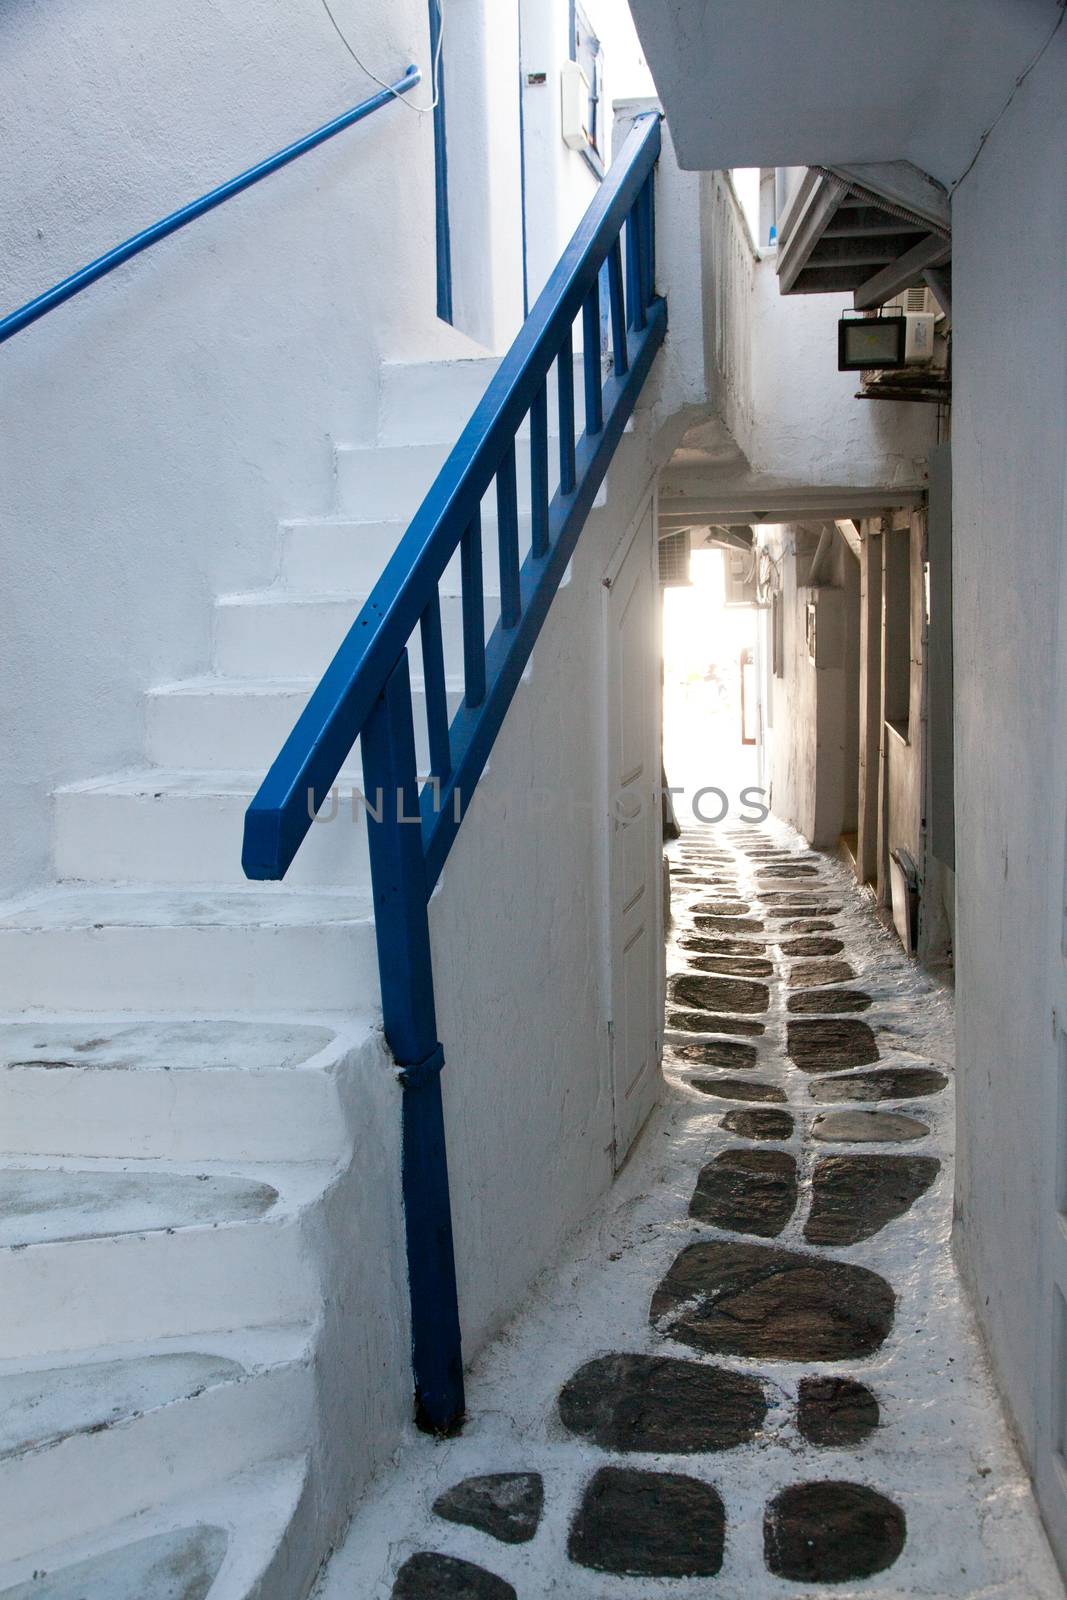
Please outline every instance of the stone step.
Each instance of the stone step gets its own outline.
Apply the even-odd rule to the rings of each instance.
[[[216,602],[214,664],[220,676],[238,678],[318,678],[325,670],[356,619],[368,595],[305,597],[280,587],[253,593],[224,596]],[[441,601],[442,629],[446,672],[461,675],[463,668],[462,604],[458,595],[443,595]],[[421,635],[416,631],[409,646],[410,671],[419,678],[422,674]],[[487,634],[499,614],[498,601],[488,596],[485,609]]]
[[[175,1166],[80,1162],[4,1164],[0,1169],[0,1301],[6,1309],[0,1334],[0,1360],[34,1359],[97,1347],[236,1328],[273,1327],[312,1321],[318,1312],[320,1295],[307,1230],[334,1175],[333,1165]]]
[[[221,886],[248,886],[240,865],[245,813],[262,780],[264,770],[234,773],[150,767],[67,786],[54,794],[54,861],[59,879],[99,883],[145,882],[181,885],[209,882]],[[366,812],[352,792],[362,792],[362,776],[357,771],[339,782],[336,816],[329,805],[309,833],[284,879],[288,887],[365,888],[370,884]]]
[[[456,439],[451,440],[439,443],[383,445],[340,445],[335,452],[337,511],[371,521],[412,518],[445,462]],[[520,509],[530,509],[530,451],[525,441],[519,439],[516,451],[517,496]],[[559,481],[559,439],[549,436],[549,493],[554,493]],[[496,487],[491,483],[486,496],[485,512],[494,511],[496,503]]]
[[[380,1097],[379,1080],[389,1067],[379,1027],[347,1020],[337,1029],[305,1024],[162,1018],[120,1021],[95,1018],[62,1022],[0,1021],[0,1069],[4,1085],[4,1115],[0,1123],[0,1151],[8,1157],[263,1162],[335,1162],[345,1157],[351,1142],[341,1098],[348,1084],[361,1101]]]
[[[25,1556],[4,1562],[0,1569],[1,1600],[190,1600],[190,1596],[213,1600],[290,1600],[306,1591],[320,1558],[309,1536],[307,1468],[303,1454],[266,1462],[254,1471],[216,1481],[210,1489],[169,1499],[161,1508],[130,1518],[102,1522],[92,1533],[58,1542],[53,1538]]]
[[[387,362],[382,365],[379,414],[379,438],[382,445],[402,445],[416,440],[454,444],[499,368],[499,357],[463,360],[419,362]],[[576,428],[580,431],[584,426],[584,397],[583,358],[580,352],[574,358]],[[558,426],[557,380],[554,368],[548,382],[550,430],[556,433]],[[523,425],[522,435],[528,435],[528,419]]]
[[[257,771],[266,774],[315,689],[318,680],[252,679],[208,677],[188,680],[152,689],[146,697],[147,757],[152,764],[175,768]],[[428,760],[425,726],[425,697],[420,681],[412,684],[417,757],[424,765]],[[452,684],[449,697],[450,716],[454,715],[461,698],[460,686]],[[360,773],[358,741],[349,759],[347,770]]]
[[[0,1363],[0,1492],[5,1510],[0,1536],[0,1564],[60,1541],[81,1538],[107,1524],[154,1508],[177,1496],[198,1492],[276,1457],[304,1449],[314,1405],[313,1375],[307,1329],[293,1327],[89,1352],[48,1366]]]
[[[369,593],[377,582],[408,526],[407,517],[366,521],[345,517],[293,519],[282,525],[279,583],[289,592],[317,595],[335,593]],[[495,510],[487,508],[482,520],[483,566],[483,587],[486,595],[499,593],[499,567]],[[442,595],[458,596],[461,592],[460,561],[458,552],[448,565],[439,586]],[[530,548],[530,515],[519,514],[520,550]]]
[[[352,1011],[377,1006],[378,988],[375,939],[369,896],[356,892],[294,890],[282,884],[232,890],[134,887],[54,888],[17,905],[0,908],[0,1014],[36,1008],[61,1012],[131,1012],[264,1013]]]

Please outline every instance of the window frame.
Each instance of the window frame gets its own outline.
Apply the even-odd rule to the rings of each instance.
[[[603,93],[604,75],[603,71],[604,55],[603,46],[591,24],[588,16],[578,0],[570,0],[570,27],[569,50],[570,59],[585,71],[587,61],[592,67],[589,102],[589,131],[592,137],[580,152],[598,180],[602,180],[606,170],[605,154],[601,147],[603,135],[602,119],[600,112],[604,99]]]

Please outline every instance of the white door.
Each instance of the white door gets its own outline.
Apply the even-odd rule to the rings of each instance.
[[[1067,1547],[1067,825],[1067,743],[1062,739],[1052,742],[1043,779],[1049,798],[1053,849],[1049,852],[1059,893],[1049,893],[1052,914],[1047,931],[1050,1050],[1041,1068],[1042,1108],[1042,1214],[1035,1244],[1040,1251],[1040,1302],[1038,1308],[1038,1367],[1034,1408],[1036,1423],[1035,1475],[1041,1498],[1043,1514],[1058,1549]],[[1062,707],[1067,699],[1067,634],[1061,631],[1051,704]],[[1067,570],[1061,570],[1061,617],[1067,604]],[[1061,532],[1067,540],[1067,520]],[[1067,482],[1063,506],[1067,507]]]
[[[654,574],[654,514],[651,502],[605,575],[607,766],[608,893],[611,1009],[610,1029],[614,1110],[614,1153],[616,1169],[621,1165],[657,1099],[661,1082],[664,953],[662,921],[661,866],[658,586]]]

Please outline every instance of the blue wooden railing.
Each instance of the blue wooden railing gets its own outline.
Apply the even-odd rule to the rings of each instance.
[[[427,904],[596,495],[666,330],[666,303],[654,294],[653,181],[661,141],[657,114],[637,122],[558,265],[247,811],[242,866],[251,879],[282,879],[358,738],[361,742],[384,1026],[404,1087],[402,1157],[417,1418],[424,1427],[447,1433],[460,1423],[464,1408],[462,1362],[440,1082],[444,1056],[437,1034]],[[456,551],[460,551],[465,697],[449,726],[438,585]],[[501,599],[499,621],[486,642],[480,504],[495,480]],[[420,794],[407,645],[420,632],[430,775]],[[529,417],[531,510],[529,550],[521,560],[516,438]],[[575,437],[573,323],[582,318],[585,428]],[[558,489],[550,494],[548,383],[555,365],[559,427]],[[613,359],[609,376],[602,375],[600,293],[606,278]]]
[[[418,67],[410,66],[403,78],[308,134],[121,243],[0,320],[0,344],[89,287],[127,261],[366,117],[417,86],[422,80]]]

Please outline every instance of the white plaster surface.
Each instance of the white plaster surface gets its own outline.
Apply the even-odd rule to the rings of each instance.
[[[226,1552],[227,1538],[223,1529],[202,1526],[154,1535],[122,1547],[121,1551],[90,1557],[67,1568],[3,1591],[6,1600],[83,1600],[88,1592],[108,1593],[109,1600],[205,1600]]]
[[[55,1541],[44,1550],[0,1566],[0,1581],[5,1600],[32,1600],[43,1594],[49,1600],[83,1600],[87,1576],[102,1585],[96,1592],[118,1600],[186,1600],[179,1589],[176,1596],[159,1577],[160,1587],[136,1588],[152,1575],[152,1558],[161,1551],[189,1550],[194,1530],[221,1530],[226,1544],[222,1564],[218,1569],[211,1600],[245,1600],[250,1592],[263,1600],[292,1600],[293,1562],[306,1535],[307,1468],[301,1456],[289,1456],[252,1472],[235,1472],[227,1483],[181,1494],[171,1506],[127,1518],[118,1524],[69,1540]],[[147,1540],[158,1541],[153,1552],[143,1548]]]
[[[947,185],[959,177],[1021,74],[1046,42],[1058,20],[1056,0],[975,0],[963,8],[951,0],[902,0],[882,9],[858,8],[848,0],[817,0],[805,6],[786,7],[772,0],[635,0],[632,8],[643,45],[675,131],[683,165],[698,168],[910,159]]]
[[[820,870],[846,909],[837,920],[860,985],[875,998],[866,1018],[876,1029],[883,1065],[934,1065],[951,1079],[944,1094],[898,1104],[930,1125],[930,1136],[907,1150],[938,1155],[943,1167],[936,1184],[910,1211],[867,1242],[832,1254],[883,1273],[899,1296],[895,1324],[883,1348],[867,1359],[832,1364],[832,1370],[870,1383],[882,1406],[882,1425],[866,1443],[853,1449],[820,1449],[803,1443],[793,1421],[797,1380],[818,1365],[716,1358],[724,1365],[766,1375],[773,1406],[757,1442],[714,1456],[612,1456],[566,1434],[556,1414],[557,1391],[583,1361],[614,1350],[659,1352],[693,1359],[693,1351],[655,1336],[648,1323],[649,1296],[679,1250],[694,1239],[735,1237],[687,1219],[687,1205],[699,1167],[717,1150],[741,1142],[718,1127],[729,1102],[713,1101],[685,1086],[690,1070],[667,1065],[669,1090],[617,1184],[468,1376],[469,1422],[460,1438],[440,1443],[412,1435],[366,1496],[317,1593],[317,1600],[386,1600],[398,1565],[415,1549],[439,1550],[478,1563],[512,1582],[521,1596],[555,1594],[601,1600],[612,1581],[569,1564],[565,1551],[567,1529],[587,1477],[606,1461],[687,1473],[712,1481],[724,1498],[728,1522],[725,1567],[711,1587],[725,1594],[765,1597],[815,1591],[768,1577],[762,1558],[762,1511],[774,1492],[791,1483],[831,1477],[870,1484],[902,1505],[909,1523],[906,1549],[892,1569],[862,1583],[833,1586],[844,1597],[1058,1600],[1063,1591],[1022,1469],[1010,1441],[950,1251],[953,1123],[951,995],[907,962],[894,938],[877,923],[846,869],[829,861]],[[545,1478],[545,1517],[532,1543],[507,1548],[476,1531],[432,1516],[434,1496],[469,1474],[538,1470]],[[818,1107],[818,1079],[791,1068],[781,1051],[784,996],[778,991],[760,1048],[760,1076],[785,1086],[798,1126],[787,1147],[801,1163],[801,1200],[794,1219],[777,1243],[801,1249],[813,1158],[806,1135]],[[705,1596],[708,1580],[629,1580],[626,1593]],[[684,952],[671,949],[668,970],[685,970]],[[707,898],[706,888],[688,886],[686,898]],[[796,837],[772,823],[766,830],[783,839]]]
[[[1015,97],[953,201],[954,297],[953,536],[957,897],[956,964],[959,1001],[960,1147],[958,1238],[962,1260],[979,1302],[999,1381],[1040,1483],[1062,1558],[1067,1555],[1067,1514],[1059,1426],[1064,1354],[1056,1349],[1056,1279],[1063,1284],[1063,1183],[1064,845],[1065,798],[1063,756],[1065,565],[1064,437],[1067,432],[1067,278],[1062,243],[1067,225],[1067,188],[1058,154],[1067,139],[1067,30],[1066,26]]]
[[[0,1175],[0,1247],[113,1236],[208,1223],[233,1222],[259,1216],[271,1208],[278,1196],[272,1187],[249,1180],[200,1174],[88,1172],[9,1169]]]

